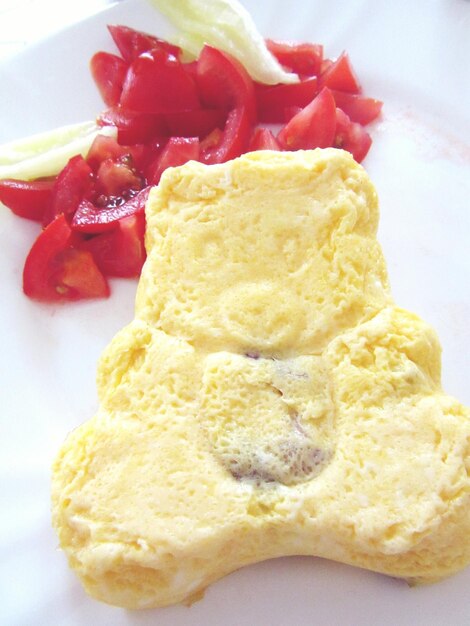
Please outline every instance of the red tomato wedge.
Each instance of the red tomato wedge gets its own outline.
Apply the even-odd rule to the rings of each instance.
[[[281,147],[279,143],[273,134],[269,129],[263,128],[256,128],[251,138],[249,146],[248,151],[267,150],[275,150],[280,151]]]
[[[340,109],[336,109],[336,130],[334,146],[349,151],[357,162],[361,163],[369,151],[372,141],[372,139],[365,129],[359,124],[351,121],[349,117]]]
[[[199,99],[194,79],[185,71],[184,67],[175,56],[161,49],[155,49],[142,54],[132,62],[127,72],[120,101],[123,108],[146,113],[163,113],[199,109]]]
[[[323,46],[319,44],[303,43],[296,43],[267,39],[266,44],[269,50],[284,67],[300,75],[311,76],[315,76],[320,74],[323,57]]]
[[[332,91],[337,107],[343,110],[353,122],[356,122],[365,125],[376,119],[380,114],[382,109],[383,103],[379,100],[349,93],[336,91]]]
[[[89,234],[94,234],[104,232],[112,229],[116,226],[118,221],[129,216],[144,213],[145,205],[151,187],[147,187],[128,200],[115,206],[97,207],[89,201],[85,200],[81,202],[71,222],[71,226],[74,231]]]
[[[144,181],[129,164],[129,159],[123,158],[116,160],[111,158],[103,160],[98,169],[96,176],[96,193],[108,196],[122,196],[131,191],[137,191],[143,188]]]
[[[26,181],[11,179],[0,180],[0,201],[6,206],[15,214],[21,217],[35,221],[42,222],[45,211],[49,208],[52,198],[52,191],[54,183],[54,179]]]
[[[294,107],[305,107],[310,103],[318,92],[317,78],[313,77],[300,82],[291,84],[282,84],[271,86],[263,85],[256,83],[255,88],[258,117],[259,121],[263,123],[283,123],[285,120],[285,110]]]
[[[113,106],[119,102],[121,95],[124,81],[127,73],[128,65],[124,60],[117,56],[106,52],[97,52],[92,58],[90,62],[90,68],[92,76],[97,86],[101,96],[106,105]]]
[[[85,241],[80,245],[84,251],[91,252],[99,268],[105,275],[117,277],[130,278],[139,276],[146,257],[144,241],[145,229],[145,217],[143,212],[120,219],[113,231],[102,233]]]
[[[213,136],[213,138],[219,137],[217,143],[206,141],[201,152],[201,160],[208,164],[222,163],[237,157],[246,151],[252,131],[252,126],[250,122],[250,117],[246,109],[243,107],[234,109],[229,114],[223,131]]]
[[[98,123],[103,126],[110,125],[117,127],[118,131],[117,139],[119,144],[126,145],[144,143],[151,141],[154,137],[167,134],[167,126],[164,117],[160,114],[140,113],[124,109],[119,106],[108,108],[98,116]]]
[[[361,93],[362,89],[355,73],[353,69],[347,53],[343,52],[336,61],[335,61],[324,70],[320,77],[320,85],[335,90],[356,94]]]
[[[128,146],[120,145],[114,138],[103,135],[98,135],[94,140],[87,155],[86,160],[96,174],[97,173],[98,188],[103,181],[100,181],[99,169],[104,161],[111,161],[127,167],[136,176],[136,169],[146,162],[148,151],[148,147],[141,144],[136,144]],[[143,185],[134,184],[132,188],[139,188]],[[133,179],[128,178],[130,183]],[[101,176],[104,177],[102,172]]]
[[[135,30],[129,27],[121,25],[108,25],[108,29],[120,53],[125,61],[131,62],[143,53],[153,49],[162,49],[178,58],[182,50],[177,46],[169,43],[163,40],[143,32]]]
[[[336,108],[334,99],[330,90],[325,87],[313,101],[293,117],[280,131],[277,138],[282,147],[289,150],[324,148],[332,145],[335,136],[336,122]]]
[[[197,61],[197,82],[201,100],[205,106],[213,108],[222,108],[228,110],[244,106],[249,116],[250,120],[254,121],[256,117],[256,104],[253,80],[240,62],[229,54],[205,44]]]
[[[88,164],[93,170],[97,170],[100,164],[107,159],[117,159],[130,153],[127,148],[119,144],[113,137],[99,134],[93,141],[86,156],[86,160]]]
[[[227,116],[227,112],[221,109],[201,109],[199,110],[178,112],[165,114],[164,117],[166,123],[167,131],[170,136],[185,137],[204,137],[215,128],[219,128],[223,129]]]
[[[27,296],[40,301],[55,302],[66,300],[75,300],[85,298],[100,298],[109,296],[109,285],[94,261],[91,253],[84,250],[79,250],[72,247],[72,232],[63,214],[60,215],[43,230],[32,246],[25,263],[23,274],[23,290]]]
[[[200,153],[199,140],[197,137],[188,138],[182,137],[171,137],[155,161],[149,167],[147,174],[148,184],[153,185],[158,184],[162,174],[167,168],[182,165],[190,160],[199,160]]]
[[[71,218],[82,199],[90,196],[93,192],[93,173],[90,167],[80,154],[69,160],[67,164],[57,177],[53,185],[51,202],[48,208],[43,215],[43,225],[47,225],[56,217],[63,213],[67,218]]]

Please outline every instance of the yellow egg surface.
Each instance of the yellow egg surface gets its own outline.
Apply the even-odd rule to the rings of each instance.
[[[98,369],[99,412],[67,437],[53,467],[53,523],[70,564],[92,597],[127,608],[148,608],[186,601],[226,574],[246,564],[283,555],[317,555],[417,582],[432,582],[455,572],[470,563],[470,411],[442,391],[440,383],[440,346],[435,332],[422,319],[396,306],[391,297],[384,258],[377,240],[378,197],[364,169],[345,151],[330,149],[286,153],[264,151],[247,154],[226,164],[209,166],[193,162],[166,171],[147,202],[147,260],[138,286],[135,320],[116,335],[102,356]]]

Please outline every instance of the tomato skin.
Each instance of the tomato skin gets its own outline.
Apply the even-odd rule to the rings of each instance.
[[[64,214],[67,218],[71,218],[82,199],[91,196],[93,192],[93,173],[90,167],[81,155],[76,155],[69,160],[67,164],[58,175],[53,185],[51,201],[43,216],[43,226],[47,225],[60,214]]]
[[[323,148],[332,146],[334,141],[336,126],[336,106],[331,92],[328,88],[323,88],[313,101],[293,117],[280,131],[277,138],[281,146],[286,150],[313,149],[318,147]]]
[[[91,73],[103,100],[107,106],[114,106],[119,102],[128,67],[128,65],[124,60],[117,56],[106,52],[98,52],[91,57],[90,66]]]
[[[83,242],[81,248],[91,253],[99,269],[107,276],[130,278],[139,276],[146,257],[144,240],[145,232],[145,216],[143,212],[125,217],[119,220],[116,227],[112,231],[99,234]]]
[[[263,128],[256,128],[253,134],[249,144],[248,151],[266,150],[273,150],[280,151],[281,147],[279,143],[273,134],[269,129]]]
[[[185,70],[183,66],[176,57],[161,49],[155,49],[142,54],[131,63],[124,82],[120,103],[123,108],[144,113],[168,113],[178,111],[192,110],[200,108],[196,85],[193,79]]]
[[[232,110],[229,114],[223,131],[218,135],[219,141],[213,146],[214,142],[205,142],[204,148],[201,152],[201,161],[207,164],[223,163],[239,156],[246,151],[252,131],[252,126],[249,114],[245,108],[241,107]],[[215,131],[213,131],[214,137],[216,137]]]
[[[101,208],[96,206],[88,200],[83,200],[80,204],[71,222],[71,228],[76,232],[88,234],[95,234],[108,231],[113,229],[121,219],[138,214],[143,214],[150,189],[150,187],[147,187],[128,200],[115,206],[109,205]]]
[[[215,128],[223,128],[226,120],[227,115],[226,111],[219,109],[202,109],[199,110],[168,113],[164,115],[168,133],[170,136],[185,137],[204,137]]]
[[[49,207],[52,199],[52,191],[54,183],[54,179],[26,181],[11,179],[4,179],[0,181],[0,201],[18,216],[35,221],[42,222],[44,214]]]
[[[357,94],[361,93],[362,89],[350,61],[347,53],[343,52],[336,60],[323,71],[320,77],[320,85],[334,90]]]
[[[250,120],[256,121],[256,100],[253,80],[240,62],[229,54],[206,44],[202,50],[197,61],[197,83],[200,96],[203,104],[208,107],[230,110],[242,106],[247,110]]]
[[[301,82],[289,84],[282,84],[270,86],[255,84],[255,88],[258,118],[261,123],[283,123],[285,120],[285,110],[291,107],[305,107],[310,103],[318,92],[318,85],[316,77],[312,77]]]
[[[366,125],[375,120],[380,114],[384,103],[379,100],[339,91],[332,91],[337,107],[343,110],[353,122],[355,122]]]
[[[166,134],[167,132],[167,126],[163,116],[159,114],[140,113],[125,109],[119,106],[115,106],[107,109],[100,114],[97,121],[102,126],[111,125],[117,127],[118,131],[117,139],[119,144],[128,145],[146,143],[156,136]]]
[[[108,283],[93,260],[91,253],[74,248],[72,232],[64,215],[60,214],[40,234],[34,243],[26,259],[23,274],[23,292],[29,297],[38,301],[53,302],[91,298],[106,297],[110,294]]]
[[[319,44],[303,43],[296,43],[267,39],[266,44],[269,50],[284,67],[300,75],[311,76],[315,76],[320,74],[323,57],[323,46]]]
[[[149,167],[147,171],[147,176],[148,184],[155,185],[159,183],[162,174],[167,168],[182,165],[190,160],[199,160],[200,155],[199,140],[197,137],[188,138],[182,137],[171,137],[168,141],[163,149],[156,159]]]
[[[161,49],[179,58],[181,51],[179,47],[149,34],[121,25],[108,25],[107,27],[124,60],[130,63],[143,53],[153,49]]]
[[[350,152],[358,163],[361,163],[369,151],[372,141],[371,137],[363,127],[359,124],[351,121],[350,119],[341,109],[337,108],[336,113],[336,120],[337,118],[334,146],[346,150]]]

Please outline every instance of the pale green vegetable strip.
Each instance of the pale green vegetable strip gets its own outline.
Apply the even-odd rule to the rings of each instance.
[[[267,84],[288,83],[298,82],[298,76],[284,70],[267,48],[264,39],[257,29],[248,11],[236,0],[149,0],[158,10],[168,18],[179,31],[173,40],[197,57],[205,42],[229,53],[241,62],[254,80]]]
[[[0,146],[0,179],[11,178],[26,180],[55,175],[64,167],[70,158],[78,154],[86,155],[95,137],[99,134],[116,137],[117,129],[111,126],[99,128],[94,122],[84,122],[65,126],[56,129],[4,144]]]

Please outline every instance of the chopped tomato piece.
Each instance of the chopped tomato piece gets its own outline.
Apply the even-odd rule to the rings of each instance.
[[[127,73],[128,65],[124,60],[117,56],[106,52],[97,52],[92,58],[90,62],[90,67],[92,76],[97,86],[101,96],[106,105],[113,106],[119,102],[121,95],[124,81]]]
[[[123,198],[115,198],[115,204],[110,203],[104,207],[98,207],[89,201],[85,200],[81,202],[71,222],[71,226],[74,231],[90,234],[94,234],[106,231],[114,228],[119,220],[128,217],[132,215],[144,213],[145,205],[151,187],[147,187],[125,202]]]
[[[199,100],[194,80],[175,56],[161,49],[155,49],[142,54],[131,63],[124,82],[120,103],[123,108],[146,113],[165,113],[179,111],[199,109]]]
[[[332,66],[334,62],[330,59],[323,59],[321,66],[320,73],[321,74],[322,74],[327,71],[326,70]]]
[[[269,129],[263,128],[256,128],[254,132],[250,142],[248,151],[265,150],[281,150],[281,146],[273,134]]]
[[[318,75],[321,70],[323,55],[323,46],[319,44],[286,42],[267,39],[266,43],[269,50],[283,66],[300,75],[311,76]]]
[[[226,111],[219,109],[202,109],[198,110],[169,113],[164,115],[168,131],[171,136],[188,137],[204,137],[215,128],[223,128],[226,120],[227,115]]]
[[[114,159],[110,158],[103,160],[98,169],[96,177],[96,193],[108,196],[119,196],[129,190],[140,190],[144,184],[142,179],[131,166],[130,161],[132,161],[124,156],[119,159]]]
[[[108,29],[124,60],[130,63],[143,53],[153,49],[162,49],[179,58],[181,51],[179,47],[163,40],[143,32],[135,30],[129,27],[120,25],[108,25]]]
[[[216,128],[200,141],[200,151],[204,161],[204,155],[209,151],[216,147],[221,143],[223,136],[223,130]]]
[[[102,162],[108,159],[116,160],[133,154],[133,147],[121,145],[112,137],[101,135],[97,135],[89,149],[86,158],[87,163],[93,170],[97,170]]]
[[[95,236],[83,242],[81,246],[84,250],[91,252],[99,268],[105,275],[119,277],[139,277],[146,255],[144,242],[145,228],[145,217],[143,212],[120,219],[113,230]]]
[[[332,145],[335,136],[336,122],[336,109],[334,100],[330,90],[325,87],[316,98],[289,121],[280,131],[277,138],[281,145],[287,150],[312,149],[317,147],[324,148]]]
[[[198,160],[200,155],[199,141],[197,137],[190,138],[180,137],[171,137],[155,161],[150,165],[147,173],[148,183],[153,185],[158,183],[164,170],[170,167],[182,165],[190,160]]]
[[[359,124],[351,121],[349,117],[340,109],[336,109],[337,120],[334,146],[349,151],[357,162],[361,163],[369,151],[372,141],[372,139],[365,129]]]
[[[49,208],[52,198],[52,191],[54,183],[54,179],[26,181],[11,179],[0,180],[0,201],[6,206],[15,214],[21,217],[40,222],[42,222],[45,211]]]
[[[71,218],[78,206],[81,200],[91,196],[93,191],[93,173],[90,167],[80,154],[69,160],[67,164],[58,175],[53,185],[51,202],[43,217],[43,224],[47,225],[56,217],[63,213],[67,218]]]
[[[118,131],[118,143],[124,145],[146,143],[156,136],[166,134],[167,132],[167,126],[164,118],[162,114],[140,113],[124,109],[119,106],[108,108],[98,116],[98,123],[104,125],[111,125],[117,127]]]
[[[383,104],[380,100],[378,100],[344,92],[337,91],[333,91],[333,95],[337,106],[345,112],[352,121],[365,125],[376,119],[380,114]]]
[[[286,107],[284,111],[284,122],[288,122],[296,115],[302,110],[302,107],[296,106],[289,106],[291,107]]]
[[[204,105],[215,108],[223,108],[227,110],[243,106],[247,110],[250,120],[254,121],[256,117],[256,101],[253,80],[240,62],[229,54],[213,47],[205,45],[200,54],[197,63],[197,83],[201,99]]]
[[[318,92],[317,78],[313,77],[300,82],[291,84],[282,84],[271,86],[263,85],[256,83],[255,88],[258,116],[259,121],[265,123],[283,123],[285,120],[285,109],[292,107],[305,107],[310,103]]]
[[[252,128],[249,115],[246,109],[244,107],[233,109],[229,114],[224,129],[220,134],[212,134],[211,141],[205,141],[204,149],[201,152],[201,160],[207,164],[222,163],[237,157],[246,151],[251,134]],[[214,140],[218,137],[219,141],[214,144]]]
[[[357,77],[353,69],[347,53],[343,52],[338,58],[337,60],[324,70],[320,77],[320,85],[331,89],[355,94],[359,94],[362,90]]]
[[[43,230],[32,246],[25,263],[23,275],[23,290],[26,295],[36,300],[54,302],[65,300],[76,300],[84,298],[92,298],[105,297],[109,296],[109,287],[105,278],[98,268],[90,252],[73,248],[72,231],[65,218],[64,214],[60,215]]]

